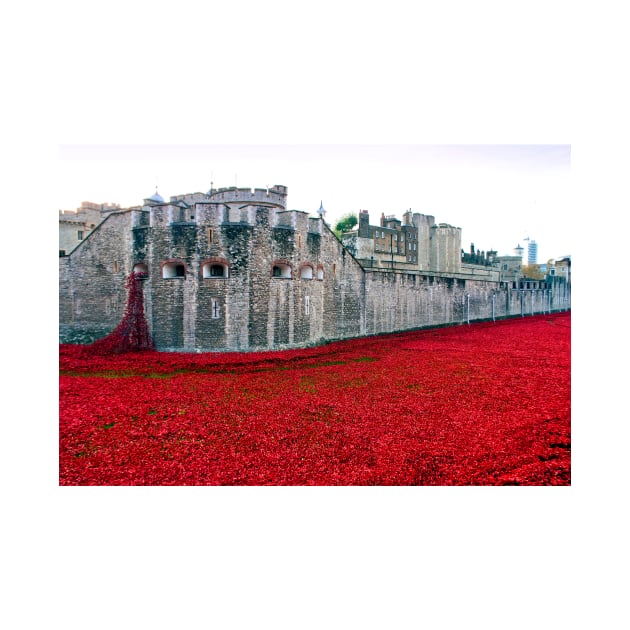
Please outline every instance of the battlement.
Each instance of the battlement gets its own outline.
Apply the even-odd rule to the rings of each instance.
[[[205,193],[198,192],[194,193],[189,193],[189,194],[170,196],[170,202],[173,203],[180,201],[182,201],[189,205],[193,205],[198,202],[202,202],[207,200],[209,196]]]
[[[457,231],[457,230],[461,231],[461,228],[456,227],[452,225],[445,223],[438,223],[440,224],[435,224],[431,226],[433,230],[453,230]]]
[[[180,202],[160,204],[140,209],[148,217],[142,220],[152,227],[166,227],[173,224],[188,223],[192,225],[211,227],[218,227],[224,224],[231,224],[238,223],[252,226],[256,224],[260,217],[265,216],[264,221],[268,222],[270,226],[297,229],[298,225],[305,230],[309,213],[301,210],[288,210],[271,203],[261,203],[256,200],[247,203],[235,202],[212,201],[208,200],[195,203],[193,207]],[[319,217],[315,221],[322,221]]]
[[[286,186],[276,185],[269,188],[239,188],[235,187],[221,188],[210,192],[206,197],[206,201],[228,203],[232,202],[245,203],[259,202],[266,205],[268,204],[278,206],[284,209],[286,208],[288,190]]]

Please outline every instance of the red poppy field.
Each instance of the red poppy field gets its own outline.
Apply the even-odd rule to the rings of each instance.
[[[97,356],[84,346],[60,346],[59,485],[570,485],[570,313],[566,312],[350,340],[307,349],[258,353],[219,353],[189,354],[146,351]]]

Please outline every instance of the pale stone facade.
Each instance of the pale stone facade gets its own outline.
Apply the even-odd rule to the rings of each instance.
[[[120,209],[120,205],[107,203],[103,204],[98,204],[84,201],[78,209],[74,210],[59,210],[59,245],[60,255],[68,254],[83,241],[96,226],[110,213]]]
[[[507,282],[518,282],[522,276],[522,256],[501,256],[496,258],[495,263],[496,268],[500,270],[500,280]]]

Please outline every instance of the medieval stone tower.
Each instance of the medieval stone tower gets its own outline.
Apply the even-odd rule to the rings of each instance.
[[[314,215],[298,210],[287,210],[287,188],[279,184],[268,189],[228,188],[175,196],[166,201],[156,192],[140,206],[112,211],[68,254],[60,256],[60,342],[88,342],[106,335],[119,323],[125,304],[125,279],[133,270],[144,275],[145,312],[157,349],[176,351],[242,351],[305,346],[328,340],[513,314],[528,308],[539,311],[566,303],[567,296],[540,283],[524,297],[499,281],[499,272],[479,265],[463,265],[460,257],[461,230],[445,224],[436,225],[432,217],[410,213],[401,220],[383,217],[377,231],[361,213],[354,243],[342,244],[324,221],[323,203]]]

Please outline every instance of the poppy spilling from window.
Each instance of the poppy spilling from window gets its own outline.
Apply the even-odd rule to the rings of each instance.
[[[120,353],[153,349],[154,347],[144,312],[143,281],[146,277],[146,273],[140,272],[133,272],[127,277],[126,286],[128,294],[125,312],[122,320],[115,330],[105,337],[84,348],[83,352],[98,354]]]

